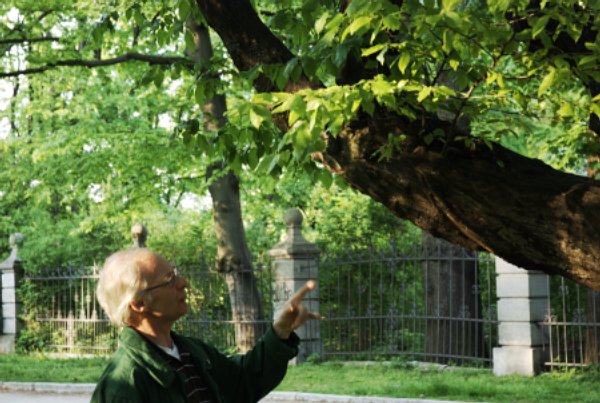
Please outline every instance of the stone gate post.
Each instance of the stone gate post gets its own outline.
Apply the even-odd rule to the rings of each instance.
[[[498,304],[499,341],[500,347],[494,348],[493,353],[493,370],[495,375],[504,375],[515,374],[531,376],[540,372],[543,368],[544,358],[542,349],[543,341],[543,331],[538,323],[543,321],[547,305],[549,276],[542,272],[522,269],[496,257],[497,290]]]
[[[0,264],[1,281],[0,282],[2,291],[1,295],[2,311],[2,323],[0,335],[0,354],[5,354],[14,352],[16,339],[22,327],[22,322],[18,317],[21,312],[21,305],[16,296],[16,291],[23,276],[23,269],[20,258],[18,255],[18,249],[22,245],[24,237],[21,233],[16,233],[10,236],[9,241],[12,249],[10,256]]]
[[[274,276],[274,309],[275,315],[287,300],[310,279],[317,281],[317,287],[306,296],[303,303],[310,311],[319,312],[319,296],[318,273],[319,257],[320,251],[316,245],[306,240],[301,233],[302,215],[298,209],[294,208],[287,211],[284,215],[284,220],[288,227],[283,241],[272,248],[269,253],[272,258],[272,264]],[[299,355],[290,363],[301,363],[314,353],[322,356],[323,350],[320,335],[320,323],[316,320],[311,320],[295,331],[302,341],[299,347]]]

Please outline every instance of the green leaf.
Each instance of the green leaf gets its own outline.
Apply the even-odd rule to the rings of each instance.
[[[594,113],[599,119],[600,117],[600,104],[598,103],[592,103],[590,106],[591,113]]]
[[[378,76],[378,79],[374,80],[371,85],[371,90],[374,95],[378,97],[381,96],[393,93],[395,89],[395,85]]]
[[[507,11],[510,5],[511,1],[512,0],[492,0],[494,1],[489,1],[487,4],[491,11],[495,12],[499,12],[503,13]]]
[[[272,113],[275,114],[284,112],[290,110],[291,107],[296,100],[299,96],[299,95],[294,94],[296,95],[291,95],[284,100],[281,104],[272,110]]]
[[[453,44],[454,36],[451,30],[447,29],[443,31],[442,38],[443,43],[442,46],[442,50],[447,54],[449,54],[453,49]]]
[[[541,17],[537,19],[536,19],[532,26],[532,38],[536,38],[545,28],[549,21],[550,17],[549,15],[545,15]]]
[[[306,76],[310,77],[314,75],[316,73],[317,69],[317,64],[314,58],[310,57],[304,57],[301,62],[302,68]]]
[[[333,176],[330,171],[324,169],[320,169],[318,175],[318,179],[324,187],[325,189],[329,189],[330,188],[333,181]]]
[[[428,86],[424,86],[419,93],[417,99],[418,102],[422,102],[425,99],[431,94],[432,90],[432,88]]]
[[[256,128],[257,129],[259,129],[261,125],[264,120],[263,116],[260,115],[253,106],[250,110],[249,116],[252,126]]]
[[[327,21],[328,15],[326,12],[325,14],[321,15],[321,16],[315,23],[315,30],[317,34],[320,34],[323,30]]]
[[[372,21],[373,17],[363,16],[354,20],[344,31],[342,35],[341,40],[344,41],[347,36],[355,34],[356,32],[362,28],[367,25]]]
[[[265,154],[260,161],[256,168],[256,172],[268,174],[271,173],[278,163],[280,158],[279,154]]]
[[[400,54],[398,61],[398,67],[402,74],[405,74],[407,68],[410,63],[411,59],[409,52],[404,52]]]
[[[158,69],[155,75],[154,76],[153,81],[155,85],[157,88],[161,87],[164,80],[164,72],[162,69]]]
[[[572,106],[570,103],[566,102],[561,105],[561,106],[557,112],[559,116],[563,117],[564,118],[566,117],[570,117],[574,115],[574,111]]]
[[[581,57],[577,62],[578,67],[583,68],[589,68],[594,67],[597,65],[598,61],[598,57],[594,55],[589,55],[587,56]]]
[[[291,77],[292,75],[293,70],[295,69],[298,64],[299,59],[295,57],[291,59],[290,59],[286,65],[283,73],[285,76],[286,77]]]
[[[288,117],[288,123],[291,127],[301,116],[301,114],[296,111],[292,110],[291,110]]]
[[[148,84],[153,81],[155,73],[156,70],[153,68],[151,68],[147,70],[146,71],[140,80],[140,85],[143,86],[147,85]]]
[[[189,1],[190,0],[180,0],[179,3],[179,7],[178,11],[179,17],[181,21],[185,21],[190,14],[191,12],[191,7]]]
[[[460,4],[461,0],[442,0],[442,9],[444,12],[448,12],[453,10]]]
[[[399,30],[401,27],[401,22],[404,18],[400,12],[396,12],[398,13],[392,13],[387,15],[383,17],[382,22],[385,28],[392,31]]]
[[[543,79],[538,89],[538,96],[542,95],[551,87],[554,82],[556,78],[556,69],[553,67],[549,67],[549,72]]]
[[[363,49],[362,52],[362,56],[365,57],[366,57],[378,52],[384,48],[388,47],[387,46],[387,44],[378,44],[365,49]]]
[[[385,63],[385,56],[387,49],[386,47],[385,49],[380,52],[376,58],[377,61],[382,65],[386,64]]]

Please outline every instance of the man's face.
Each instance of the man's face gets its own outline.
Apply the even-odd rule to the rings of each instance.
[[[146,305],[148,318],[152,320],[164,321],[166,323],[172,323],[187,313],[188,307],[186,300],[186,292],[187,282],[182,278],[176,275],[173,267],[162,256],[152,253],[143,256],[141,268],[142,275],[147,281],[147,286],[144,292],[148,294],[151,298],[146,299]]]

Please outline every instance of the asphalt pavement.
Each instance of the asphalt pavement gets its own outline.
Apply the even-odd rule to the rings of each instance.
[[[40,383],[0,382],[0,403],[88,403],[95,385],[91,384]],[[294,402],[319,403],[458,403],[454,402],[435,400],[386,398],[382,397],[362,397],[293,392],[272,392],[260,401],[260,403],[290,403]]]

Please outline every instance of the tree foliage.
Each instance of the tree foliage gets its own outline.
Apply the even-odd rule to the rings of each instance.
[[[162,88],[163,94],[178,85],[180,109],[171,115],[190,156],[203,155],[207,161],[224,159],[237,174],[248,171],[277,178],[285,170],[302,170],[329,187],[332,182],[331,172],[340,175],[346,182],[426,230],[467,247],[491,251],[519,265],[567,275],[589,285],[599,287],[597,236],[588,227],[597,221],[598,182],[570,176],[518,156],[514,151],[546,160],[558,169],[595,173],[599,148],[600,83],[599,1],[470,0],[286,1],[257,1],[175,0],[126,2],[56,1],[42,4],[25,0],[2,5],[2,78],[24,81],[38,72],[65,74],[67,68],[120,65],[137,93]],[[219,36],[214,38],[215,54],[208,63],[191,63],[192,35],[184,23],[189,17],[208,24]],[[200,107],[216,93],[228,93],[228,123],[217,133],[206,131],[201,124],[204,114]]]

